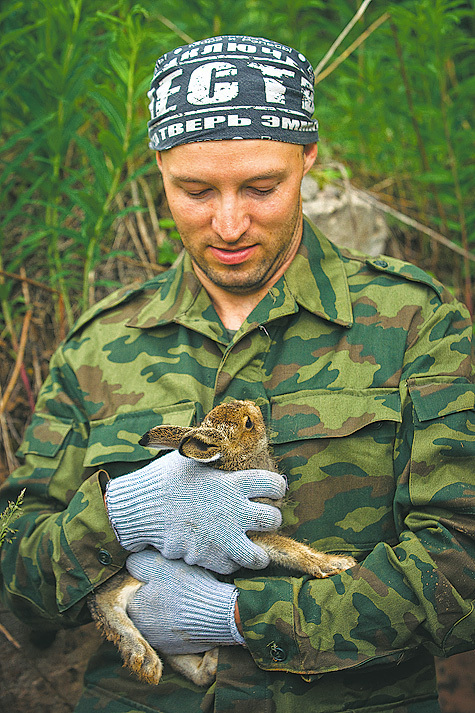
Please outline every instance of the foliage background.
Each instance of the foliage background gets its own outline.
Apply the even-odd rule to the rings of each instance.
[[[294,46],[306,54],[316,67],[361,5],[361,0],[160,0],[120,0],[107,6],[99,0],[8,0],[0,6],[1,91],[0,200],[0,435],[0,481],[16,464],[14,452],[30,414],[52,351],[82,310],[122,282],[152,276],[172,260],[180,246],[163,198],[160,179],[146,140],[147,103],[146,94],[156,57],[178,45],[220,33],[262,35]],[[318,74],[316,89],[317,114],[321,127],[319,179],[323,182],[339,178],[333,166],[343,164],[355,185],[369,191],[393,210],[429,228],[424,232],[408,226],[406,221],[393,220],[389,252],[422,265],[450,286],[457,295],[470,304],[475,230],[473,147],[474,46],[475,0],[407,0],[391,2],[365,0],[366,9]]]
[[[107,5],[99,0],[2,0],[0,12],[0,482],[16,465],[15,451],[30,416],[53,351],[81,310],[123,282],[152,276],[173,260],[179,246],[146,137],[147,91],[156,57],[178,45],[220,33],[261,35],[298,47],[317,68],[316,103],[321,129],[318,181],[339,181],[343,170],[354,184],[382,202],[393,215],[388,252],[421,265],[449,285],[456,295],[471,305],[475,234],[473,130],[475,0],[363,0],[118,0]],[[94,647],[93,631],[62,632],[47,656],[40,656],[47,669],[38,670],[38,651],[29,641],[27,631],[12,629],[21,646],[0,626],[8,640],[0,636],[0,662],[5,684],[1,699],[9,710],[71,711],[80,690],[80,674],[91,651],[83,652],[81,639]],[[444,713],[473,710],[473,654],[438,663],[440,701]],[[367,8],[323,66],[321,61],[361,6]],[[8,627],[20,626],[12,618]]]

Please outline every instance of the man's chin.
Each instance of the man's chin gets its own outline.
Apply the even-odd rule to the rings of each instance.
[[[265,285],[269,281],[270,277],[267,271],[260,270],[254,274],[246,273],[241,269],[238,268],[233,270],[229,268],[222,271],[208,268],[205,270],[198,266],[197,274],[202,276],[216,287],[236,295],[248,295],[259,292]],[[195,272],[197,267],[195,263]]]
[[[267,279],[257,280],[238,280],[220,279],[219,277],[207,275],[208,279],[216,286],[232,294],[241,295],[250,295],[258,292],[265,286]]]

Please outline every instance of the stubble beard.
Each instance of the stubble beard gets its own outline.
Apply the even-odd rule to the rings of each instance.
[[[230,293],[246,295],[260,290],[269,280],[276,271],[280,265],[280,260],[274,270],[274,266],[279,257],[278,254],[274,261],[270,261],[262,262],[257,266],[251,270],[244,268],[240,265],[234,266],[223,266],[223,270],[216,270],[204,261],[199,261],[192,257],[195,268],[197,268],[198,274],[201,272],[208,280],[216,286]]]
[[[293,248],[297,233],[300,242],[302,227],[301,203],[299,202],[293,215],[272,245],[281,245],[280,249],[273,251],[271,255],[265,256],[255,267],[247,268],[243,265],[228,265],[219,270],[210,265],[201,255],[196,255],[187,248],[198,276],[202,274],[214,285],[232,294],[248,295],[257,292],[265,286],[285,263]],[[192,242],[185,239],[184,244]],[[261,244],[257,237],[256,243]]]

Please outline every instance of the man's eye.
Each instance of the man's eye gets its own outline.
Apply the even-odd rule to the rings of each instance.
[[[187,195],[193,198],[199,198],[203,197],[208,193],[208,189],[202,189],[204,190],[196,191],[186,191]]]
[[[265,188],[250,187],[251,190],[257,195],[266,195],[272,193],[275,189],[275,187],[268,188],[264,189]]]

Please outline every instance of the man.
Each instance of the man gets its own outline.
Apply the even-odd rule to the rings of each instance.
[[[433,713],[438,710],[433,655],[447,655],[474,648],[474,388],[471,382],[470,319],[466,309],[421,269],[390,258],[369,259],[335,247],[301,217],[300,181],[315,161],[317,133],[313,118],[313,79],[310,65],[299,52],[262,38],[217,37],[174,50],[158,60],[152,85],[149,130],[171,210],[186,250],[173,268],[138,289],[121,289],[84,315],[55,356],[22,448],[26,463],[10,477],[6,497],[27,486],[25,513],[18,523],[18,535],[3,551],[3,597],[15,613],[36,627],[73,626],[88,621],[85,595],[125,565],[133,575],[145,582],[128,611],[149,642],[166,653],[193,653],[220,646],[216,683],[205,691],[167,668],[158,687],[143,685],[123,668],[113,645],[104,645],[91,663],[77,711],[131,712],[266,711]],[[289,491],[283,511],[284,532],[325,551],[353,554],[360,564],[339,575],[320,580],[270,567],[264,553],[245,536],[247,530],[276,528],[281,521],[277,509],[250,501],[254,496],[281,497],[285,488],[282,476],[261,471],[227,474],[191,463],[176,453],[157,454],[138,445],[140,435],[159,422],[189,426],[219,402],[231,398],[251,398],[260,406]]]

